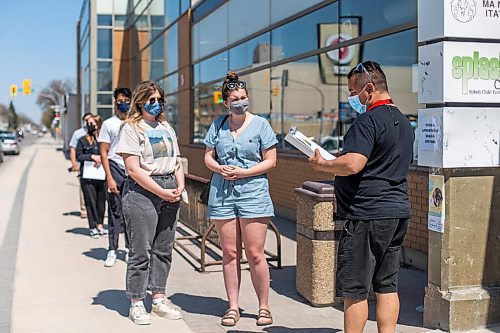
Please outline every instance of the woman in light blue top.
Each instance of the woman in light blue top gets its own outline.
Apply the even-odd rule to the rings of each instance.
[[[222,326],[234,326],[239,319],[238,295],[241,278],[240,258],[242,240],[245,245],[246,256],[249,262],[252,281],[259,301],[259,309],[257,325],[273,324],[268,301],[270,282],[268,265],[264,253],[264,247],[268,225],[275,211],[269,194],[269,187],[266,173],[276,165],[276,136],[266,119],[247,112],[249,108],[248,92],[244,81],[240,81],[234,72],[229,72],[222,86],[222,95],[225,107],[229,109],[229,116],[218,117],[211,126],[204,141],[206,147],[205,164],[214,173],[211,184],[208,206],[208,217],[215,222],[223,252],[223,266],[224,280],[229,303],[229,307],[222,319]]]

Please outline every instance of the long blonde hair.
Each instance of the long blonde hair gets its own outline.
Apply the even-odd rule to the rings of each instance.
[[[91,136],[90,134],[86,134],[85,138],[89,144],[94,145],[96,142],[96,137],[98,137],[100,129],[102,124],[102,120],[101,116],[97,115],[92,115],[91,118],[95,121],[96,125],[96,129],[94,133]]]
[[[148,80],[142,82],[136,86],[132,95],[131,106],[130,110],[127,115],[125,122],[130,124],[137,128],[139,127],[139,123],[143,118],[141,109],[142,107],[148,99],[148,97],[156,91],[160,93],[161,98],[164,99],[164,91],[157,83],[153,81]],[[154,119],[162,123],[167,123],[167,121],[164,113],[162,112]]]

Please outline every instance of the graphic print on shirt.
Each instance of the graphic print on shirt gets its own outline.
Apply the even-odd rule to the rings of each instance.
[[[166,130],[150,130],[145,132],[148,138],[151,145],[154,159],[158,158],[167,157],[174,157],[173,145],[173,141],[170,133]]]

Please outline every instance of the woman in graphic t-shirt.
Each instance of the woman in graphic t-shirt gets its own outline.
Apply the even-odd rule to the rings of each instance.
[[[151,323],[151,317],[144,307],[143,301],[147,290],[151,290],[153,298],[152,314],[170,319],[182,319],[182,313],[165,298],[165,290],[167,279],[171,265],[179,202],[184,186],[184,173],[179,160],[179,150],[175,132],[167,122],[163,113],[164,99],[164,91],[153,81],[144,81],[137,86],[132,96],[131,109],[121,130],[117,151],[124,159],[127,175],[127,180],[124,186],[123,209],[130,250],[126,276],[126,292],[131,301],[129,317],[137,325],[146,325]]]

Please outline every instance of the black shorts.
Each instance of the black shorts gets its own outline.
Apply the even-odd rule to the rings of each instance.
[[[337,263],[336,287],[338,296],[360,299],[367,299],[371,284],[375,293],[389,293],[396,292],[398,284],[399,258],[400,249],[405,237],[410,219],[385,219],[383,220],[371,220],[367,221],[347,220],[340,240]]]

